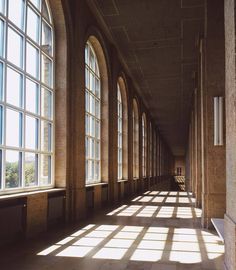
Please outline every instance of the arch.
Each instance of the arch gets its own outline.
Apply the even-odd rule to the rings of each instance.
[[[133,133],[133,179],[139,178],[139,113],[138,104],[136,98],[133,99],[132,110],[132,115]]]
[[[122,107],[122,118],[120,119],[122,122],[122,151],[121,153],[122,157],[122,161],[121,174],[118,173],[118,180],[119,179],[127,179],[128,177],[128,111],[127,92],[127,88],[124,80],[123,77],[119,76],[117,82],[117,94],[118,96],[120,92],[121,105]],[[119,164],[119,153],[118,155],[118,166]],[[118,146],[119,144],[119,138],[118,140]],[[119,97],[118,99],[117,98],[119,104]],[[119,114],[118,112],[118,116],[119,118]],[[119,124],[118,122],[118,126],[119,128]],[[119,178],[120,175],[121,178]]]
[[[147,175],[147,120],[145,112],[143,112],[142,117],[142,176],[144,179]]]
[[[95,103],[94,106],[98,105],[99,115],[96,116],[97,113],[94,107],[94,112],[90,112],[91,117],[90,120],[94,118],[97,125],[98,126],[94,127],[95,137],[91,138],[92,142],[96,139],[93,148],[98,147],[94,152],[97,156],[90,157],[90,161],[88,157],[86,159],[86,171],[90,172],[91,168],[97,169],[97,173],[95,173],[93,179],[88,180],[88,176],[85,184],[100,182],[102,181],[107,182],[108,180],[108,119],[108,73],[105,55],[104,54],[103,49],[99,41],[94,35],[88,37],[85,48],[85,54],[86,52],[88,44],[94,54],[95,59],[95,63],[94,70],[86,64],[86,70],[90,70],[92,72],[86,72],[86,93],[91,93],[90,97],[95,96]],[[95,87],[99,86],[100,90],[100,94],[96,97],[92,92],[96,90],[91,87]],[[87,81],[89,78],[90,82],[92,77],[92,83],[94,80],[94,86],[90,86],[89,90]],[[90,164],[91,161],[92,166],[88,165],[87,160]],[[86,112],[86,116],[88,116],[87,111]],[[87,134],[86,139],[87,141],[88,136]],[[86,144],[86,150],[88,147]],[[95,134],[97,132],[100,134]]]
[[[66,187],[67,183],[68,165],[67,142],[68,120],[67,122],[68,112],[68,104],[67,106],[69,84],[68,79],[68,44],[70,29],[72,25],[68,4],[61,0],[48,0],[49,6],[51,11],[55,34],[54,33],[55,55],[56,63],[54,71],[55,79],[55,103],[54,101],[55,109],[55,161],[55,187]]]

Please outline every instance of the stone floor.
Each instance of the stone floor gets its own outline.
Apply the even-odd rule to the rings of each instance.
[[[106,212],[99,213],[81,226],[53,231],[33,240],[11,246],[0,252],[1,260],[1,269],[47,270],[51,269],[62,270],[147,270],[172,270],[189,269],[193,270],[200,269],[211,270],[222,269],[224,246],[216,233],[200,229],[200,222],[201,210],[193,207],[194,201],[190,193],[180,192],[148,191],[128,203]]]

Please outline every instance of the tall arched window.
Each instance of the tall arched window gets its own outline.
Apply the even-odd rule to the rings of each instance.
[[[54,150],[54,142],[53,138],[54,130],[54,82],[53,77],[54,63],[53,26],[48,4],[45,0],[16,0],[0,1],[0,163],[1,191],[16,191],[27,188],[35,188],[52,186],[54,182],[54,172],[53,168]]]
[[[120,76],[117,81],[117,160],[118,176],[118,180],[124,179],[122,180],[128,179],[128,116],[127,95],[127,91],[126,87],[125,80]]]
[[[133,121],[133,177],[134,179],[139,177],[139,121],[138,106],[137,102],[134,98],[133,103],[132,119]]]
[[[153,145],[153,165],[154,177],[156,177],[157,167],[157,146],[156,137],[156,133],[154,129]]]
[[[117,127],[118,135],[117,133],[118,139],[118,150],[117,148],[118,154],[118,178],[119,180],[122,179],[123,175],[121,174],[123,174],[122,170],[123,168],[122,164],[123,164],[123,127],[123,109],[121,93],[119,83],[117,83],[117,121],[118,121],[117,125],[118,129]]]
[[[147,169],[147,130],[146,117],[145,113],[143,113],[142,118],[142,177],[146,177]]]
[[[153,138],[152,129],[152,125],[150,122],[150,134],[149,139],[150,137],[149,145],[150,149],[149,147],[150,161],[150,165],[149,170],[150,170],[149,174],[151,178],[153,175]]]
[[[101,146],[100,138],[101,126],[101,102],[100,75],[98,63],[96,55],[94,50],[90,42],[87,42],[85,49],[85,63],[86,69],[85,73],[86,81],[85,85],[86,89],[85,94],[85,108],[86,112],[85,117],[85,128],[86,134],[85,138],[86,160],[86,184],[100,182],[101,176],[100,170],[101,164],[100,152]]]

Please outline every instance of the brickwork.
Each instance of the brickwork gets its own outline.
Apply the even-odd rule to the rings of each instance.
[[[26,229],[26,233],[27,237],[31,237],[41,232],[46,231],[47,227],[47,208],[48,206],[47,193],[43,193],[43,194],[32,195],[27,198],[27,208]]]

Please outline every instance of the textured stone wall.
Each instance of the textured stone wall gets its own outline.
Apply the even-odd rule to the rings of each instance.
[[[236,70],[235,65],[235,6],[235,0],[225,0],[225,27],[226,67],[226,120],[227,118],[226,127],[226,176],[227,182],[226,205],[225,224],[224,222],[225,230],[225,269],[232,270],[236,269],[236,210],[235,212],[236,204],[236,95],[235,74]]]
[[[199,33],[199,54],[198,69],[196,72],[196,87],[193,91],[193,102],[191,120],[189,132],[190,144],[189,151],[190,169],[190,186],[196,198],[196,206],[202,207],[202,225],[205,227],[212,227],[211,218],[223,218],[226,207],[226,184],[225,135],[225,118],[224,121],[224,142],[222,146],[214,146],[214,96],[220,96],[225,97],[225,55],[224,22],[224,0],[209,1],[205,1],[205,28],[204,33]]]

